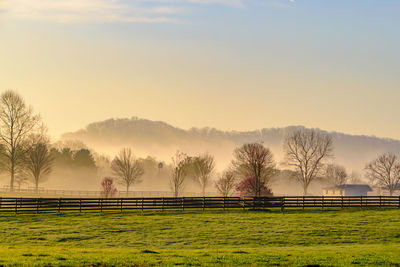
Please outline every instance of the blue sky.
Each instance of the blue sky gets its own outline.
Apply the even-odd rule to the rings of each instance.
[[[80,128],[93,121],[114,117],[136,116],[166,121],[183,128],[209,126],[224,129],[248,130],[266,127],[277,127],[295,124],[353,133],[400,138],[400,124],[396,123],[400,108],[397,101],[400,96],[400,33],[400,1],[378,0],[135,0],[128,1],[107,0],[0,0],[0,59],[0,88],[18,90],[40,112],[54,135]]]

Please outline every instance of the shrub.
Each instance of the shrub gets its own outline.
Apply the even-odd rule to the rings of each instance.
[[[102,181],[101,185],[102,187],[102,191],[101,193],[102,197],[106,198],[113,197],[117,192],[117,190],[114,185],[114,181],[113,178],[107,177],[105,177]]]

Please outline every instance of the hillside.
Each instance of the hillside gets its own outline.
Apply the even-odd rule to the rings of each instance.
[[[65,140],[79,140],[101,153],[112,155],[123,147],[132,147],[137,155],[142,156],[152,155],[161,160],[170,161],[170,159],[178,149],[189,154],[196,154],[204,152],[209,152],[215,155],[218,169],[222,169],[230,162],[234,148],[244,143],[249,142],[261,141],[272,150],[277,161],[282,160],[282,142],[287,133],[303,126],[293,126],[282,128],[266,128],[258,130],[245,132],[235,131],[223,131],[212,128],[194,128],[186,130],[174,127],[164,122],[135,118],[128,119],[111,119],[90,124],[84,129],[71,133],[66,133],[61,138]],[[334,140],[335,152],[335,161],[346,166],[349,171],[355,170],[360,172],[368,161],[372,160],[382,152],[400,152],[400,141],[369,136],[350,135],[336,132],[330,132]]]

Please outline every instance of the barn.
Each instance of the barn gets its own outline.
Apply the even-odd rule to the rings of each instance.
[[[323,196],[367,196],[368,192],[372,192],[373,191],[371,187],[369,185],[365,184],[343,184],[345,185],[334,186],[323,188]]]

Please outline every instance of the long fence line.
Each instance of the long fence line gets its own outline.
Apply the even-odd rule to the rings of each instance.
[[[177,210],[194,209],[254,209],[277,208],[301,208],[362,207],[396,207],[400,208],[400,197],[380,196],[339,196],[335,197],[311,196],[301,197],[292,196],[288,197],[253,197],[249,198],[233,197],[192,197],[170,198],[64,198],[0,198],[0,212],[13,212],[17,213],[30,212],[40,213],[41,212],[53,212],[76,211],[82,212],[89,211],[94,211],[101,212],[109,210],[117,211],[121,212],[131,210],[162,210],[173,209]]]
[[[29,195],[37,197],[49,198],[56,197],[71,197],[94,198],[102,198],[102,191],[76,190],[65,190],[49,189],[39,188],[37,191],[33,188],[15,188],[11,191],[9,187],[3,187],[5,188],[0,188],[0,192],[3,196],[12,195],[12,197],[16,197]],[[120,198],[125,198],[129,197],[132,198],[145,197],[143,198],[152,197],[173,197],[173,191],[128,191],[130,192],[122,191],[118,191],[113,197]],[[202,193],[190,192],[182,192],[182,195],[189,197],[202,197]],[[210,192],[205,195],[208,196],[214,196],[217,194]]]

